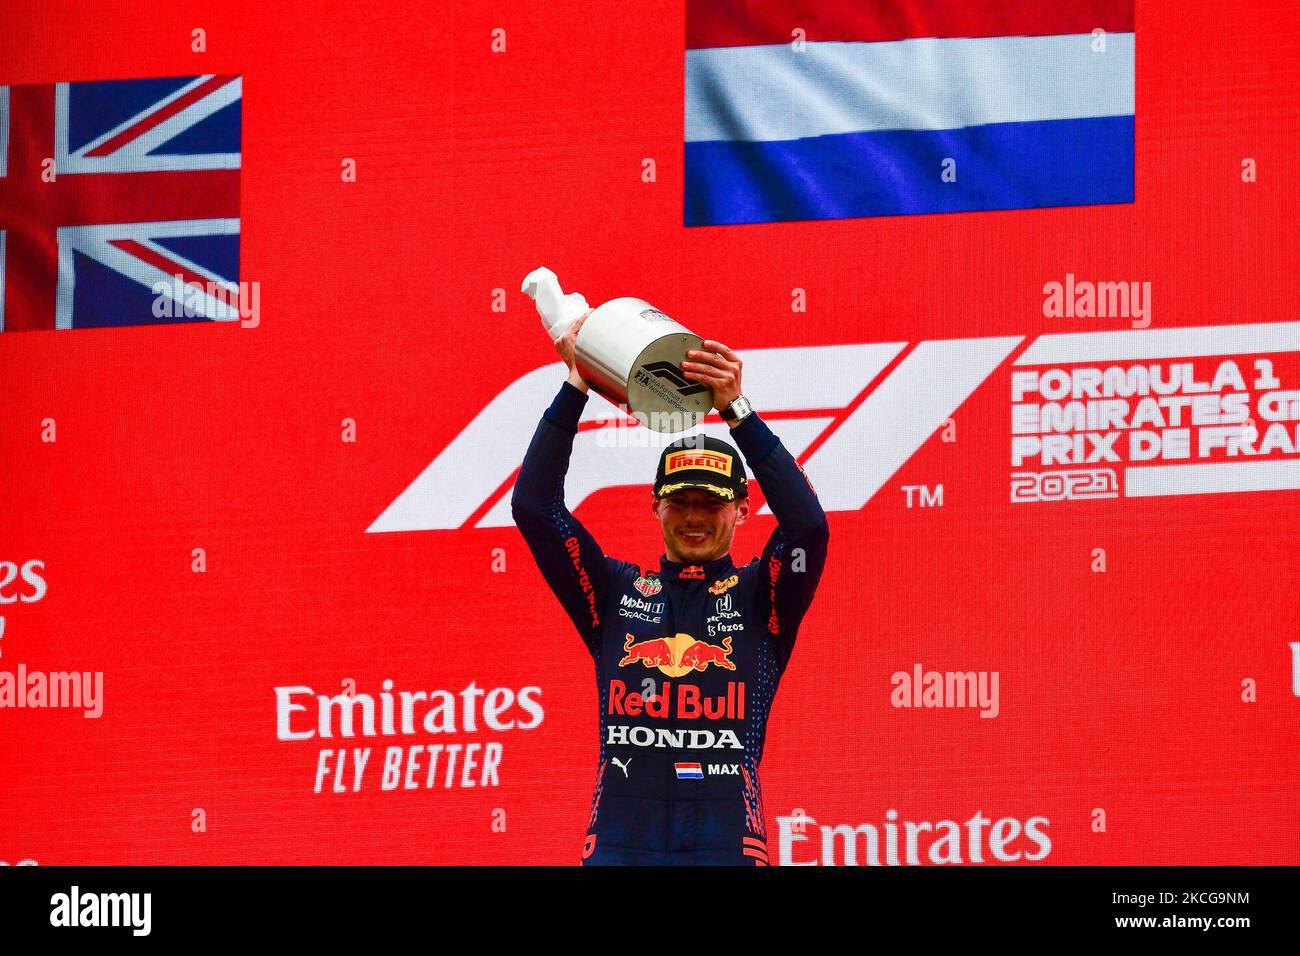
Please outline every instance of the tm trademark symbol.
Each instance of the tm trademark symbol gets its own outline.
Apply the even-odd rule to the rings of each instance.
[[[943,487],[941,483],[932,490],[927,485],[909,485],[901,486],[906,494],[906,508],[919,507],[926,508],[943,506]],[[918,503],[914,505],[914,499],[913,492],[919,492],[915,499]]]

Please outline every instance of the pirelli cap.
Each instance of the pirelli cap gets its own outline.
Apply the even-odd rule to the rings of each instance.
[[[732,445],[719,439],[697,434],[674,442],[664,448],[660,458],[654,485],[654,495],[661,498],[681,489],[700,488],[731,502],[748,496],[747,479],[740,454]]]

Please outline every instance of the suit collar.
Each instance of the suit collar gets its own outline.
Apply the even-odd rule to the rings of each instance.
[[[672,560],[664,553],[660,559],[660,576],[669,580],[712,580],[732,570],[734,566],[729,553],[713,560],[699,564],[684,564]]]

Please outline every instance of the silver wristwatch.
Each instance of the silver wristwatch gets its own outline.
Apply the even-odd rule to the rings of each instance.
[[[727,423],[742,421],[754,412],[750,401],[742,395],[738,397],[720,411],[721,418]]]

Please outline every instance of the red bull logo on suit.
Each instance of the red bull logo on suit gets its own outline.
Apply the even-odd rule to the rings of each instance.
[[[732,650],[731,638],[727,636],[720,645],[699,641],[687,634],[679,632],[672,637],[658,638],[637,642],[631,633],[627,634],[624,646],[625,655],[619,662],[619,667],[627,667],[639,662],[648,668],[657,668],[669,677],[680,677],[692,671],[705,671],[710,664],[734,671],[736,665],[729,660]]]

